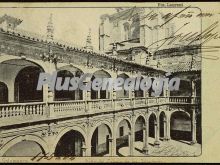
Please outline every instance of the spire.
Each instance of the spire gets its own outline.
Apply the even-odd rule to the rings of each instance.
[[[52,20],[52,16],[54,15],[50,14],[50,16],[47,27],[47,39],[51,41],[52,39],[53,41],[54,33],[54,29]]]
[[[91,28],[89,28],[89,33],[86,40],[86,47],[84,47],[88,50],[93,50],[93,48],[91,38]]]

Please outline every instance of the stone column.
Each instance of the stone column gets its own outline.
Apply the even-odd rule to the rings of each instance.
[[[90,122],[88,118],[87,121],[87,132],[86,130],[87,134],[86,133],[87,136],[85,140],[86,140],[86,149],[87,147],[86,152],[86,156],[91,156],[91,149],[92,145],[91,147],[92,134],[90,137],[90,131],[91,127],[90,126]]]
[[[167,141],[171,139],[170,136],[170,117],[167,116],[166,121],[166,133],[165,140],[167,140]]]
[[[132,144],[134,144],[133,139],[133,134],[131,130],[128,134],[128,142],[129,152],[130,152],[129,156],[133,156],[133,149],[134,145]]]
[[[110,136],[108,140],[109,146],[109,156],[113,156],[113,138],[111,137]]]
[[[195,110],[197,109],[193,108],[192,113],[192,140],[191,144],[193,144],[197,143],[196,136],[196,115]]]
[[[91,156],[91,143],[88,139],[87,144],[86,149],[87,147],[86,152],[86,156]]]
[[[47,97],[47,101],[49,101],[49,102],[54,100],[55,94],[55,88],[53,92],[49,90],[49,85],[47,84],[43,86],[43,91],[44,89],[43,94],[45,98],[46,96],[45,100]],[[52,64],[51,60],[48,64],[48,71],[52,76],[54,72],[55,74],[56,72],[55,73],[56,69],[56,68],[54,64],[53,62]]]
[[[155,140],[154,145],[155,147],[159,147],[160,144],[159,139],[159,118],[158,116],[155,122]]]
[[[86,148],[87,150],[85,143],[86,142],[83,142],[82,149],[82,156],[86,156]]]
[[[164,140],[166,140],[167,134],[167,122],[165,118],[163,118],[164,134],[163,139]]]
[[[135,107],[135,90],[132,90],[132,93],[131,98],[133,101],[133,107]]]
[[[149,90],[147,91],[145,91],[145,97],[148,98],[149,96]]]
[[[116,92],[113,88],[112,93],[112,106],[114,109],[115,111],[116,107]]]
[[[116,138],[117,134],[117,131],[116,122],[114,118],[113,122],[113,126],[112,139],[112,156],[116,156],[117,142],[117,136]]]
[[[192,80],[191,83],[191,91],[192,89],[191,98],[191,103],[194,104],[195,103],[196,91],[196,84],[195,80]]]
[[[143,128],[143,151],[147,156],[148,154],[148,134],[149,130],[148,123],[146,127],[145,125]]]
[[[90,111],[90,105],[89,101],[91,100],[91,91],[89,90],[84,90],[83,93],[84,96],[85,94],[84,99],[84,100],[86,104],[86,112],[89,113]]]

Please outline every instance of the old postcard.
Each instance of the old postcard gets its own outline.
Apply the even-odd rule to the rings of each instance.
[[[219,25],[220,15],[220,3],[215,2],[189,3],[176,2],[140,3],[71,3],[0,3],[0,162],[69,162],[73,163],[78,162],[220,162],[220,124],[219,101],[220,93],[218,85],[220,83],[219,74],[220,29]]]

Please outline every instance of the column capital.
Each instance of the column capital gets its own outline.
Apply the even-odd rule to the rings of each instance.
[[[147,154],[148,156],[148,151],[149,151],[147,146],[144,146],[142,150],[146,156]]]
[[[155,140],[154,145],[154,146],[159,148],[160,144],[161,143],[157,140]]]
[[[113,140],[113,138],[111,137],[107,139],[110,141],[108,142],[112,142]]]

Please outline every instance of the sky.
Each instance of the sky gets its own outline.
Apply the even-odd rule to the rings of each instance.
[[[24,20],[19,26],[19,28],[36,33],[40,34],[45,35],[48,21],[51,13],[53,14],[53,22],[55,30],[54,31],[54,37],[68,42],[76,45],[85,46],[86,39],[90,28],[91,28],[92,39],[92,43],[95,49],[98,50],[98,43],[99,45],[98,36],[99,32],[100,16],[104,14],[111,14],[116,12],[115,8],[103,8],[105,9],[99,8],[100,9],[94,8],[65,8],[65,10],[61,8],[52,9],[52,8],[23,8],[12,8],[4,9],[0,8],[0,16],[6,14]]]
[[[53,22],[55,30],[54,31],[54,38],[60,39],[70,43],[74,45],[85,46],[87,36],[90,28],[91,28],[92,39],[92,43],[95,50],[99,50],[99,32],[100,16],[104,14],[111,14],[116,13],[116,8],[56,8],[6,8],[8,9],[0,8],[0,16],[7,14],[23,20],[23,21],[19,26],[19,28],[36,33],[43,35],[46,35],[46,30],[50,15],[53,14]],[[193,18],[187,19],[175,19],[176,25],[176,29],[182,26],[185,22],[190,21],[190,26],[185,27],[185,28],[181,30],[185,33],[188,31],[200,31],[200,21],[198,18],[194,20]],[[170,13],[170,8],[164,9],[159,9],[164,13]],[[172,9],[173,14],[181,10],[179,9]],[[192,11],[197,13],[199,11],[194,9],[190,9],[186,12]]]

